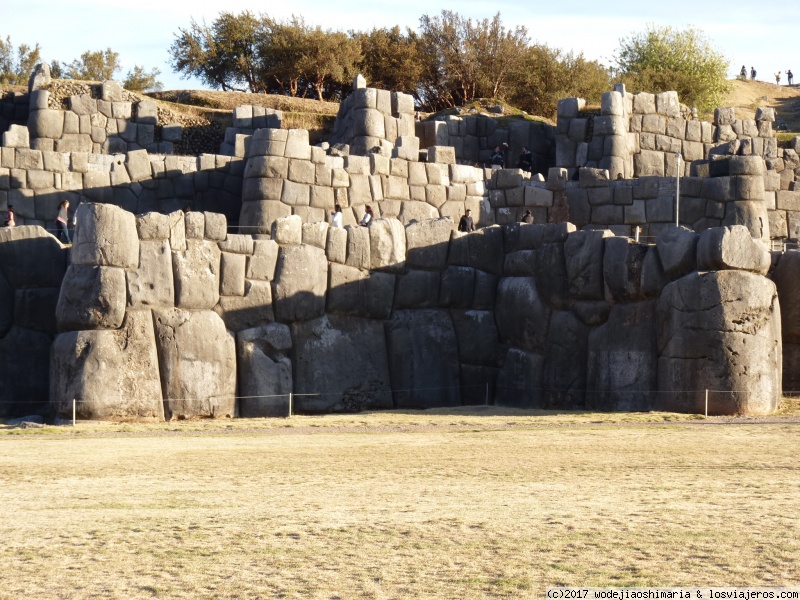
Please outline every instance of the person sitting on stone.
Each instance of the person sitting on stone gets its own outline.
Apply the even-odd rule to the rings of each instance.
[[[365,227],[370,227],[372,223],[373,219],[373,212],[370,206],[368,204],[365,208],[365,212],[359,224]]]
[[[492,155],[491,156],[491,168],[494,170],[502,169],[505,161],[505,156],[500,146],[496,146]]]
[[[527,147],[523,146],[522,148],[522,152],[519,158],[517,166],[519,168],[526,171],[531,171],[532,165],[532,153]]]
[[[343,217],[341,207],[339,204],[335,204],[335,211],[331,214],[332,220],[332,224],[330,225],[334,228],[343,228]]]
[[[14,214],[13,207],[12,205],[8,205],[5,218],[4,226],[9,227],[14,227],[16,226]]]
[[[66,244],[70,244],[71,242],[68,231],[68,215],[69,201],[64,199],[59,206],[58,213],[55,222],[57,230],[57,239],[63,239]]]
[[[524,214],[521,220],[522,223],[528,224],[532,224],[534,223],[534,219],[532,214],[530,210],[528,209],[527,209]]]
[[[474,223],[472,218],[470,209],[466,209],[465,213],[460,219],[458,227],[458,231],[463,232],[471,232],[475,231]]]

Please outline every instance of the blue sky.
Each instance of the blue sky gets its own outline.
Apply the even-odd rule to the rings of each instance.
[[[212,22],[220,10],[265,12],[276,18],[288,18],[292,13],[302,15],[308,24],[343,30],[399,25],[416,28],[421,14],[435,15],[442,9],[451,9],[471,18],[490,18],[499,11],[505,26],[525,25],[532,40],[583,54],[609,65],[621,38],[645,29],[649,23],[682,28],[691,25],[701,28],[717,49],[731,60],[730,76],[735,76],[742,64],[756,67],[758,79],[774,82],[774,72],[792,69],[800,76],[800,47],[796,33],[800,23],[800,3],[787,0],[756,3],[733,0],[726,2],[707,2],[676,0],[669,2],[622,2],[617,0],[554,2],[496,0],[492,2],[464,0],[454,5],[443,5],[415,0],[383,2],[299,0],[283,3],[271,3],[240,0],[193,0],[189,3],[149,0],[130,2],[112,2],[108,0],[73,0],[69,2],[46,0],[29,0],[22,2],[4,0],[0,20],[0,36],[11,35],[13,44],[39,42],[45,60],[71,61],[85,51],[110,48],[119,53],[124,68],[120,78],[135,64],[160,68],[165,89],[202,88],[199,81],[182,79],[169,68],[167,51],[179,28],[188,27],[191,18]]]

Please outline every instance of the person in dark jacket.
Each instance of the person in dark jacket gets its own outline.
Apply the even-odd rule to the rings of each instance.
[[[505,161],[505,155],[501,149],[500,146],[496,146],[492,155],[491,156],[491,167],[493,170],[502,169],[504,165]]]
[[[523,146],[521,154],[518,161],[517,167],[526,171],[531,171],[532,167],[532,153],[527,147]]]
[[[58,213],[55,222],[57,233],[57,238],[62,239],[69,245],[71,242],[68,231],[68,215],[69,201],[63,200],[59,206]]]
[[[475,231],[474,222],[470,215],[471,211],[467,209],[464,214],[461,218],[459,222],[458,230],[461,232],[470,232]]]

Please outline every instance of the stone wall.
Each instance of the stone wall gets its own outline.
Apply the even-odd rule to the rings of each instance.
[[[366,83],[361,76],[357,76],[352,93],[343,100],[340,106],[330,144],[345,154],[365,156],[371,153],[377,153],[386,157],[398,157],[408,160],[418,161],[419,141],[415,135],[415,119],[414,100],[412,96],[401,92],[393,92],[366,87]]]
[[[250,138],[257,129],[269,128],[280,129],[282,125],[283,115],[282,111],[255,105],[244,105],[235,108],[233,112],[233,126],[226,128],[223,142],[219,154],[243,158],[246,157],[249,150]]]
[[[13,205],[18,225],[37,225],[52,229],[60,202],[70,200],[70,218],[82,202],[88,201],[114,204],[134,213],[157,211],[167,213],[190,206],[197,210],[208,210],[224,214],[235,223],[240,212],[244,161],[232,157],[206,154],[196,157],[148,154],[146,150],[131,151],[126,154],[110,155],[75,152],[66,153],[31,149],[24,127],[13,126],[3,137],[4,144],[0,151],[0,210],[5,211],[8,205]]]
[[[634,95],[625,91],[623,84],[613,90],[602,95],[600,115],[586,111],[584,99],[570,98],[559,100],[556,142],[556,166],[570,169],[570,175],[579,167],[608,169],[612,179],[645,176],[675,176],[678,172],[677,153],[681,156],[681,175],[704,175],[701,165],[715,154],[754,155],[773,160],[778,154],[777,141],[773,136],[772,127],[775,117],[774,109],[758,109],[755,119],[736,119],[733,108],[716,109],[713,124],[698,119],[691,109],[681,104],[675,91],[656,94],[641,92]]]
[[[133,102],[123,99],[122,89],[117,82],[107,81],[102,84],[100,98],[95,98],[90,94],[74,95],[68,98],[66,110],[52,101],[50,92],[44,88],[30,92],[29,116],[27,124],[30,140],[30,147],[37,150],[63,152],[83,152],[99,154],[114,154],[141,149],[160,154],[172,154],[173,142],[181,140],[182,128],[178,125],[167,125],[157,129],[158,116],[156,103],[150,99]]]
[[[440,120],[416,122],[416,134],[423,149],[432,146],[453,146],[457,161],[469,164],[489,165],[494,147],[509,144],[506,166],[510,168],[516,167],[524,145],[532,151],[532,172],[546,174],[551,167],[555,166],[555,128],[543,122],[522,120],[511,122],[508,129],[499,128],[495,119],[485,115],[449,115]]]
[[[61,285],[67,265],[67,249],[40,227],[21,226],[14,228],[0,228],[0,383],[0,417],[11,417],[39,412],[43,414],[47,412],[49,385],[48,367],[51,343],[57,331],[55,313]]]
[[[765,414],[774,410],[780,397],[780,322],[775,285],[765,277],[771,258],[744,227],[713,228],[700,234],[676,228],[664,233],[656,246],[637,245],[608,231],[576,231],[570,224],[494,226],[469,234],[454,232],[449,218],[403,223],[393,218],[378,218],[371,227],[329,228],[326,223],[303,223],[297,214],[275,220],[270,240],[225,233],[224,218],[208,213],[134,216],[110,205],[86,204],[79,210],[76,240],[56,311],[60,333],[53,346],[51,391],[54,408],[67,415],[75,397],[80,418],[147,419],[232,416],[263,416],[285,413],[288,392],[297,394],[295,409],[302,412],[350,411],[371,408],[418,408],[491,402],[519,407],[700,411],[705,389],[737,391],[713,396],[708,410],[714,414]]]
[[[20,92],[5,92],[0,99],[0,135],[8,130],[12,124],[21,125],[27,124],[28,118],[29,94]]]
[[[243,232],[269,234],[275,219],[292,214],[299,215],[305,223],[328,220],[336,203],[343,208],[344,224],[355,224],[362,218],[366,204],[370,204],[375,215],[396,218],[404,222],[449,216],[455,225],[468,207],[471,211],[478,225],[483,226],[495,223],[495,215],[489,203],[485,180],[489,172],[483,169],[456,164],[452,148],[436,147],[428,153],[428,163],[418,162],[418,152],[408,159],[400,157],[388,158],[381,154],[336,156],[328,154],[322,147],[309,146],[307,130],[260,129],[253,135],[244,174],[242,209],[239,224]]]

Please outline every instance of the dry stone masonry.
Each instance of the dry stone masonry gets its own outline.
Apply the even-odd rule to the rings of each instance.
[[[468,115],[415,124],[412,97],[370,88],[358,78],[353,93],[342,105],[332,141],[312,147],[306,130],[282,129],[280,113],[253,106],[238,107],[219,155],[173,156],[167,151],[180,132],[155,128],[155,106],[126,103],[114,82],[103,84],[101,97],[74,95],[65,110],[52,107],[43,81],[31,88],[26,125],[10,124],[0,146],[0,209],[13,204],[20,227],[0,230],[0,415],[21,415],[50,405],[57,414],[68,415],[75,399],[80,418],[135,420],[287,415],[292,392],[295,410],[309,413],[494,403],[518,407],[701,411],[706,388],[712,414],[768,414],[776,409],[783,387],[797,389],[800,338],[791,307],[797,305],[795,252],[769,254],[767,242],[800,238],[800,205],[794,183],[796,151],[775,146],[769,110],[748,122],[720,108],[713,124],[697,121],[674,93],[629,95],[620,88],[603,96],[601,115],[587,113],[578,98],[562,101],[556,129],[523,121],[504,131],[489,117]],[[538,173],[471,166],[491,147],[503,142],[535,149]],[[67,249],[46,232],[65,198],[76,221],[73,246]],[[471,234],[455,231],[467,208],[480,228]],[[679,228],[675,212],[677,152],[681,156]],[[343,229],[328,227],[334,205],[343,207]],[[370,228],[357,226],[368,204],[376,217]],[[533,212],[535,225],[519,224],[525,210]]]

